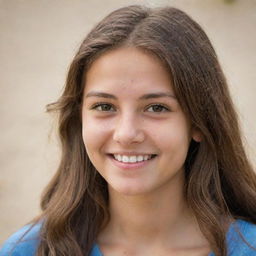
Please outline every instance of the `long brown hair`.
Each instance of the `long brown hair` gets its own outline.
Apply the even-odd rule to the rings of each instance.
[[[95,59],[105,52],[118,47],[130,46],[145,50],[159,57],[170,72],[172,79],[173,88],[183,110],[191,121],[193,126],[200,130],[203,136],[202,142],[198,143],[192,140],[185,164],[186,178],[186,198],[197,219],[201,229],[216,256],[225,256],[227,252],[225,238],[226,230],[223,225],[223,219],[228,218],[234,219],[239,218],[256,223],[256,180],[255,175],[245,153],[238,124],[238,118],[231,100],[226,81],[214,50],[208,38],[200,26],[187,15],[178,9],[169,7],[152,9],[141,6],[129,6],[114,11],[93,28],[81,45],[70,66],[63,94],[57,102],[48,106],[49,111],[57,110],[59,121],[59,134],[62,147],[62,156],[58,170],[43,194],[41,204],[43,212],[40,218],[43,222],[41,233],[42,238],[37,252],[37,256],[52,255],[75,256],[89,255],[99,232],[108,222],[109,218],[108,205],[108,193],[106,181],[98,174],[88,157],[82,140],[81,109],[82,98],[84,87],[84,77],[88,68]]]

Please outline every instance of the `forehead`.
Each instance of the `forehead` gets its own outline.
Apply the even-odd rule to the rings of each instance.
[[[117,90],[121,92],[133,91],[134,93],[143,90],[158,90],[173,92],[171,82],[171,77],[170,73],[161,61],[154,55],[136,48],[130,48],[121,48],[113,50],[103,54],[94,61],[85,75],[85,92],[88,92],[92,90],[102,90],[106,91]]]

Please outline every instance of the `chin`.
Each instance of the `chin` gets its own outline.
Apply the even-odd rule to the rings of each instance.
[[[150,192],[151,191],[150,188],[146,188],[144,183],[144,186],[140,185],[142,184],[137,185],[133,185],[135,184],[128,186],[127,184],[125,185],[113,186],[112,185],[110,190],[112,190],[119,194],[126,196],[135,196],[144,195]]]

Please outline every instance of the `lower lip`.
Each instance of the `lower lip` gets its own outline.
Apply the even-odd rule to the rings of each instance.
[[[125,163],[117,161],[116,159],[109,155],[108,157],[109,157],[114,164],[118,167],[122,169],[135,169],[140,168],[145,166],[154,160],[157,157],[155,157],[151,159],[139,162],[133,163]]]

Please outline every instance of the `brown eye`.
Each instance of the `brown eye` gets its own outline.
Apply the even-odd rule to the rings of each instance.
[[[158,104],[153,104],[155,105],[151,105],[148,109],[149,112],[164,112],[169,111],[165,106]]]
[[[99,103],[101,104],[96,104],[96,105],[92,107],[92,109],[104,112],[114,111],[114,109],[112,105],[111,104],[103,103]]]

